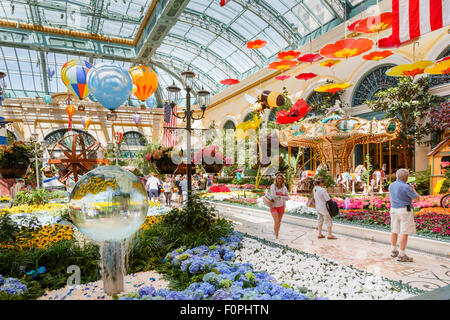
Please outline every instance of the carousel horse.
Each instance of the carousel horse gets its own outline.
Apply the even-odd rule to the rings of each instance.
[[[362,180],[361,176],[362,176],[363,173],[367,171],[367,170],[364,165],[360,164],[355,169],[355,174],[354,172],[355,179],[354,177],[354,182],[357,187],[359,187],[364,190],[365,193],[368,193],[368,190],[366,190],[367,186],[367,182]]]
[[[381,170],[375,170],[372,176],[372,181],[371,186],[372,184],[372,190],[374,190],[379,189],[379,193],[382,193],[383,191],[382,187],[383,185],[387,180],[385,173]]]
[[[351,183],[353,186],[353,177],[350,171],[351,170],[348,170],[338,175],[336,182],[338,184],[342,184],[346,191],[348,192]]]
[[[313,182],[313,178],[315,174],[314,171],[309,170],[305,170],[301,173],[300,178],[298,185],[298,190],[307,191],[311,190],[312,188]]]

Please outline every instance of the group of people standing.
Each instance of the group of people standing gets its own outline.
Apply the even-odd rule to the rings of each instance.
[[[396,181],[390,184],[389,188],[389,192],[391,207],[390,211],[391,229],[391,241],[392,247],[391,256],[401,262],[413,262],[413,258],[406,255],[406,249],[408,236],[416,233],[416,229],[413,211],[413,201],[419,197],[415,189],[415,184],[411,184],[407,183],[409,175],[409,169],[402,168],[396,171]],[[311,192],[311,200],[314,199],[314,206],[317,212],[318,220],[317,231],[318,229],[318,239],[322,239],[326,237],[322,232],[324,223],[328,232],[326,238],[331,240],[337,239],[332,232],[333,221],[327,203],[331,198],[325,187],[325,181],[322,177],[314,181],[314,186]],[[274,222],[275,241],[279,243],[279,232],[282,219],[285,210],[286,202],[290,199],[288,190],[285,185],[285,180],[283,174],[278,173],[266,196],[271,202],[270,209]],[[397,242],[400,244],[397,249]]]
[[[165,205],[169,207],[172,206],[172,199],[174,194],[178,194],[177,204],[182,204],[187,199],[188,193],[187,177],[184,175],[166,175],[163,179],[153,173],[150,173],[146,180],[145,185],[149,198],[153,201],[159,201],[162,193],[164,193]],[[193,175],[192,184],[193,191],[199,191],[206,190],[206,188],[212,186],[212,179],[206,175]]]

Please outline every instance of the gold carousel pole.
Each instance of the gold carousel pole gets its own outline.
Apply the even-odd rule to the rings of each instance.
[[[391,140],[389,140],[389,183],[391,183]]]

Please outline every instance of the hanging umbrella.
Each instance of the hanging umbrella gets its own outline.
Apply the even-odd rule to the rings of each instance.
[[[392,12],[386,12],[376,16],[372,16],[361,20],[354,26],[354,31],[362,33],[372,33],[379,32],[386,29],[390,28],[392,25]]]
[[[252,49],[258,49],[263,47],[266,46],[267,42],[268,41],[261,40],[257,39],[259,40],[249,41],[247,44],[247,48]]]
[[[325,67],[330,67],[328,68],[332,67],[340,62],[340,60],[327,60],[322,62],[321,61],[320,66]]]
[[[286,51],[278,53],[278,59],[283,60],[290,60],[295,59],[300,56],[301,52],[298,52],[291,50],[287,51]]]
[[[292,76],[288,75],[282,75],[280,76],[276,76],[275,79],[278,80],[284,81],[285,80],[290,78]]]
[[[306,80],[306,81],[310,79],[314,78],[318,75],[314,73],[301,73],[299,74],[294,78],[301,80]]]
[[[399,77],[411,76],[413,80],[414,79],[416,75],[423,74],[425,71],[425,69],[433,64],[433,62],[424,60],[425,61],[420,61],[410,64],[405,64],[396,66],[386,71],[386,75],[392,76]]]
[[[362,58],[366,60],[378,61],[386,58],[394,54],[393,53],[393,52],[389,50],[386,50],[382,51],[374,51],[368,54],[363,56]]]
[[[308,53],[310,54],[306,54],[298,58],[297,60],[301,62],[307,62],[312,63],[323,59],[323,58],[320,54]]]
[[[374,43],[371,39],[363,38],[357,39],[344,39],[340,40],[335,43],[326,45],[320,50],[320,54],[325,57],[330,58],[346,59],[350,57],[356,56],[368,51],[371,49]]]
[[[230,79],[227,79],[220,81],[221,84],[226,85],[234,85],[240,82],[239,81],[238,79],[234,79],[228,78]]]
[[[429,74],[440,75],[450,74],[450,57],[448,57],[438,62],[432,66],[426,69],[425,68],[425,72]]]
[[[337,92],[347,88],[353,85],[354,84],[344,83],[332,83],[334,84],[322,85],[315,89],[314,90],[318,92],[322,92],[331,93],[335,94]]]
[[[296,61],[282,60],[284,61],[276,61],[269,64],[269,69],[282,70],[286,70],[295,66],[299,63]]]

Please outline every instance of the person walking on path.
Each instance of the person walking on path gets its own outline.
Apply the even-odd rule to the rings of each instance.
[[[313,193],[314,200],[318,218],[318,239],[326,238],[325,237],[322,232],[322,228],[324,223],[328,230],[327,239],[334,240],[338,239],[332,233],[332,219],[328,211],[327,207],[326,202],[331,199],[328,193],[324,187],[325,185],[325,180],[321,178],[316,180],[314,184]]]
[[[166,206],[170,207],[171,206],[172,190],[172,182],[169,180],[171,179],[167,177],[165,180],[165,182],[163,184],[164,193],[166,202]]]
[[[187,177],[186,179],[183,175],[180,180],[179,187],[181,191],[181,198],[180,198],[183,203],[183,205],[186,201],[188,197],[188,192]],[[180,204],[180,201],[179,202]]]
[[[270,195],[273,201],[273,204],[270,210],[274,221],[274,230],[276,241],[279,244],[279,232],[282,218],[285,211],[285,205],[286,201],[290,199],[288,191],[285,185],[285,181],[284,177],[281,173],[277,173],[274,183],[270,187]]]
[[[150,173],[150,177],[148,179],[146,183],[146,188],[148,192],[150,199],[154,201],[157,201],[159,197],[158,193],[158,189],[159,179],[156,178],[153,173]]]
[[[409,176],[409,170],[403,168],[396,171],[396,181],[389,186],[389,191],[391,206],[390,212],[391,234],[391,240],[392,248],[391,257],[398,257],[397,261],[404,262],[413,262],[413,258],[409,257],[405,254],[408,239],[408,235],[417,233],[414,218],[412,201],[419,197],[415,189],[414,185],[406,184]],[[397,241],[399,237],[399,250],[397,250]]]

